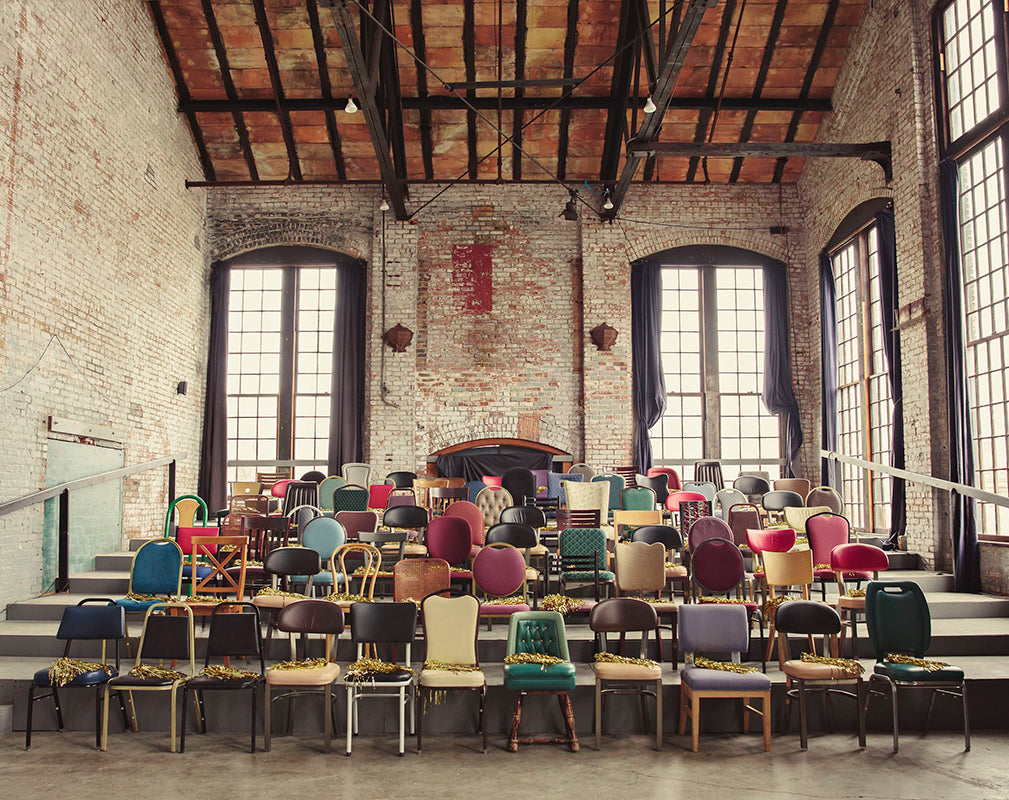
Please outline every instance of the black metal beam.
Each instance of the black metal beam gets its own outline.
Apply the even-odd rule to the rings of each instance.
[[[664,115],[687,53],[705,12],[717,4],[717,0],[690,0],[676,33],[671,37],[665,60],[652,92],[652,98],[657,110],[646,116],[635,137],[635,142],[652,143],[658,135]],[[641,154],[629,154],[610,198],[614,208],[603,212],[602,219],[611,220],[617,215],[639,165]]]
[[[516,17],[514,46],[515,76],[514,86],[516,99],[522,99],[524,95],[524,87],[544,85],[546,81],[525,81],[526,43],[528,30],[527,23],[527,0],[516,0],[515,13]],[[522,180],[522,136],[524,124],[524,109],[517,108],[512,111],[512,180]],[[558,79],[557,84],[563,85],[575,79]],[[509,81],[500,81],[499,84],[507,84]]]
[[[574,55],[578,40],[579,0],[568,0],[567,17],[566,21],[567,25],[564,48],[563,75],[564,79],[573,78],[574,62]],[[558,140],[557,163],[557,177],[561,180],[566,179],[566,163],[569,141],[569,130],[572,108],[560,103],[556,106],[561,109]],[[607,104],[609,98],[600,98]]]
[[[811,158],[858,158],[876,163],[883,169],[887,182],[892,179],[891,144],[888,140],[868,143],[806,143],[786,142],[764,143],[745,142],[739,143],[724,143],[632,142],[627,146],[628,157],[645,155],[689,157],[775,157],[786,159],[790,157]]]
[[[383,34],[379,42],[378,67],[380,92],[385,102],[386,122],[385,129],[390,142],[396,177],[405,182],[407,175],[404,124],[396,46],[381,29],[395,30],[392,2],[385,2],[384,7],[385,17],[377,17],[381,25],[375,25]]]
[[[277,62],[273,39],[266,14],[264,0],[253,0],[255,15],[263,47],[275,103],[275,108],[281,128],[289,162],[289,174],[295,180],[301,180],[302,176],[293,134],[289,112],[284,106],[285,97],[279,67]]]
[[[306,6],[309,17],[320,80],[320,86],[323,96],[328,99],[332,99],[332,89],[328,69],[328,61],[325,48],[325,44],[318,13],[318,8],[316,0],[306,0]],[[330,144],[338,177],[342,179],[346,179],[346,166],[342,151],[342,143],[335,117],[335,109],[329,108],[324,111]]]
[[[320,5],[330,7],[340,37],[342,48],[354,82],[355,91],[372,141],[388,200],[399,221],[409,219],[405,204],[405,185],[397,179],[390,153],[390,148],[376,99],[376,88],[369,78],[367,67],[355,29],[353,19],[347,0],[321,0]]]
[[[411,30],[413,37],[417,83],[417,101],[423,101],[428,97],[427,79],[427,71],[422,65],[426,60],[426,43],[423,25],[422,6],[423,0],[412,0],[410,11]],[[433,178],[433,146],[431,116],[431,109],[419,108],[420,114],[420,127],[422,158],[425,172],[425,178],[429,180]]]
[[[462,38],[464,67],[467,81],[472,84],[475,80],[475,4],[474,0],[463,0],[463,34]],[[467,108],[466,114],[467,126],[467,143],[469,179],[476,180],[478,168],[476,115],[471,108]],[[467,101],[472,102],[475,98],[475,90],[469,89],[466,94]],[[495,108],[499,107],[495,102]]]
[[[637,25],[638,17],[636,5],[639,0],[623,0],[621,10],[615,48],[616,55],[613,62],[609,103],[599,176],[601,182],[608,184],[616,179],[619,161],[625,139],[627,111],[632,79],[636,48],[628,46],[634,42],[639,31]]]

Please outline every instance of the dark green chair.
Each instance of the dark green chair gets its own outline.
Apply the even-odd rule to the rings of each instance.
[[[959,698],[962,704],[965,746],[965,751],[970,751],[970,732],[964,673],[961,668],[949,665],[930,671],[922,666],[886,660],[889,655],[903,655],[922,659],[930,646],[930,614],[926,598],[918,584],[909,581],[885,582],[871,581],[866,590],[866,619],[869,637],[876,653],[877,661],[870,679],[866,710],[873,694],[886,695],[874,687],[883,683],[889,685],[893,717],[893,753],[898,752],[898,689],[911,688],[924,688],[932,691],[926,723],[927,730],[937,693]]]
[[[509,621],[506,657],[514,654],[531,653],[553,656],[563,660],[559,664],[523,663],[504,664],[504,688],[515,693],[512,727],[508,750],[516,753],[519,744],[543,744],[566,743],[574,753],[579,749],[569,692],[575,688],[575,668],[570,659],[563,618],[557,611],[527,611],[512,614]],[[563,738],[532,738],[520,739],[518,735],[523,701],[526,695],[553,694],[557,696],[565,722],[567,736]]]

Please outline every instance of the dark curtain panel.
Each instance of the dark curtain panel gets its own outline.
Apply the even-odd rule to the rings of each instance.
[[[782,262],[763,266],[763,277],[765,337],[763,402],[770,413],[786,415],[785,447],[786,451],[785,477],[797,477],[798,457],[803,440],[799,417],[799,408],[793,392],[792,377],[789,354],[788,305],[786,267]]]
[[[875,215],[879,264],[879,273],[884,353],[887,363],[889,386],[893,403],[891,450],[891,466],[901,469],[905,468],[900,335],[896,328],[896,311],[898,304],[898,284],[894,216],[893,210],[888,208],[880,211]],[[896,544],[897,536],[904,533],[906,525],[905,479],[892,478],[890,542]]]
[[[362,425],[364,406],[365,339],[365,276],[363,266],[358,264],[342,264],[338,268],[334,334],[328,467],[330,475],[339,475],[343,464],[349,462],[361,462],[363,458],[363,444]]]
[[[507,470],[514,467],[521,467],[533,470],[551,470],[553,454],[516,445],[499,445],[501,446],[478,447],[438,456],[436,462],[438,477],[461,477],[467,481],[479,481],[484,475],[501,476]]]
[[[820,275],[821,346],[822,392],[823,390],[822,409],[821,448],[832,452],[837,450],[837,409],[838,353],[836,307],[836,291],[830,254],[825,250],[819,255]],[[821,462],[821,484],[836,488],[840,485],[836,475],[836,463],[824,458]]]
[[[948,420],[950,449],[950,481],[974,486],[973,447],[965,366],[965,346],[963,331],[962,283],[960,269],[959,225],[958,213],[959,179],[957,163],[945,159],[940,165],[940,209],[943,237],[943,255],[946,269],[945,342],[946,347]],[[973,499],[954,493],[951,505],[951,520],[953,536],[955,590],[959,592],[979,592],[981,587],[979,553]]]
[[[635,425],[633,448],[638,472],[644,473],[654,464],[648,430],[661,419],[666,407],[666,394],[660,349],[661,313],[661,292],[662,284],[660,263],[641,261],[632,265],[631,281],[632,335],[632,377]]]
[[[210,280],[210,329],[207,368],[205,404],[198,485],[198,493],[207,503],[210,511],[227,508],[228,495],[227,472],[227,366],[230,269],[221,262],[215,262],[212,266]]]

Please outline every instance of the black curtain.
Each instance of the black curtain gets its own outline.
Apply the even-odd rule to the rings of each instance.
[[[796,477],[799,453],[803,440],[799,416],[799,408],[793,392],[792,377],[789,354],[788,305],[786,267],[782,262],[764,265],[763,278],[765,335],[763,401],[769,413],[786,415],[786,427],[785,442],[786,452],[785,477]]]
[[[198,493],[207,503],[211,511],[226,508],[228,496],[227,473],[227,366],[230,269],[221,262],[215,262],[212,266],[210,280],[210,330],[206,379],[206,388],[200,465],[198,479]]]
[[[467,481],[479,481],[484,475],[501,476],[510,468],[519,467],[535,470],[551,470],[553,454],[516,445],[500,445],[494,446],[472,448],[448,454],[439,455],[436,460],[437,473],[439,477],[461,477]]]
[[[836,307],[836,290],[831,258],[827,250],[822,250],[819,257],[820,279],[821,340],[822,403],[821,448],[831,452],[837,451],[838,353]],[[822,457],[821,462],[821,484],[835,488],[839,486],[836,474],[836,463]]]
[[[632,378],[635,425],[633,448],[638,472],[643,474],[654,464],[648,430],[661,419],[666,407],[666,394],[660,349],[661,313],[661,265],[657,262],[640,261],[632,264],[631,282],[632,338]]]
[[[331,475],[340,475],[343,463],[363,461],[363,444],[362,425],[364,406],[365,339],[365,273],[361,264],[343,264],[338,267],[334,329],[328,469]]]
[[[879,210],[876,215],[878,257],[884,353],[887,363],[889,387],[893,404],[891,446],[891,466],[901,469],[905,468],[900,335],[896,328],[896,311],[898,304],[898,277],[897,273],[894,213],[891,208]],[[892,481],[891,500],[891,521],[889,541],[895,545],[898,536],[904,533],[906,526],[906,500],[904,479],[893,477]]]
[[[960,270],[959,224],[958,213],[959,185],[958,165],[949,159],[940,162],[940,209],[943,237],[943,254],[946,272],[945,337],[945,351],[947,367],[947,392],[950,453],[950,481],[974,486],[973,444],[965,367],[964,316],[962,302],[962,282]],[[973,499],[954,493],[951,500],[951,515],[954,557],[954,587],[957,592],[979,592],[981,587],[979,553]]]

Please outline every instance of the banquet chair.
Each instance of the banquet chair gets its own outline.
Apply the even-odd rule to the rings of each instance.
[[[528,498],[535,498],[537,494],[537,484],[535,475],[528,468],[514,467],[505,471],[502,477],[501,487],[508,491],[516,505],[524,505]]]
[[[463,501],[468,501],[468,490],[464,487],[460,488],[444,487],[432,487],[428,491],[430,510],[432,517],[441,516],[452,503]]]
[[[725,487],[722,468],[719,460],[700,460],[694,462],[694,482],[708,482],[714,485],[716,492]]]
[[[595,469],[589,465],[583,462],[573,464],[568,470],[568,475],[576,474],[583,475],[583,482],[590,482],[595,476],[597,474]]]
[[[547,475],[547,499],[553,499],[559,509],[566,506],[567,501],[564,482],[572,482],[589,483],[593,479],[587,478],[584,474],[578,473],[563,473],[549,472]]]
[[[401,470],[388,473],[385,477],[386,481],[391,481],[395,488],[412,488],[414,480],[418,478],[417,473],[410,471]]]
[[[565,493],[568,511],[587,510],[598,510],[600,515],[600,523],[599,527],[608,528],[612,498],[612,483],[606,480],[598,478],[589,483],[565,482]],[[619,493],[618,491],[616,508],[619,508]]]
[[[485,486],[476,496],[474,503],[481,511],[483,515],[484,527],[489,527],[499,522],[499,518],[502,510],[515,504],[513,498],[507,490],[502,487]]]
[[[152,606],[181,597],[182,576],[184,556],[178,544],[170,539],[153,539],[143,544],[134,554],[131,565],[127,596],[116,600],[116,604],[124,609],[127,616],[125,635],[128,656],[130,654],[130,644],[128,624],[129,614],[146,613]]]
[[[335,513],[334,519],[344,527],[346,541],[358,541],[362,532],[373,533],[378,530],[379,516],[376,511],[342,511]]]
[[[669,476],[663,473],[652,476],[640,475],[636,475],[636,483],[639,488],[647,488],[652,490],[655,494],[655,499],[657,507],[664,508],[666,499],[670,491],[668,487]]]
[[[343,511],[367,511],[370,503],[370,493],[369,489],[353,484],[347,484],[334,490],[332,497],[332,507],[334,514]]]
[[[471,529],[464,518],[452,516],[443,516],[432,519],[427,529],[426,540],[429,558],[439,558],[448,562],[452,569],[452,580],[472,581],[473,573],[468,564],[472,547]]]
[[[319,506],[323,513],[329,514],[333,513],[332,497],[334,492],[341,487],[348,484],[341,476],[329,476],[319,483],[318,495],[319,499]]]
[[[389,498],[392,492],[396,487],[391,483],[374,483],[368,486],[368,494],[367,507],[370,509],[384,509],[387,507]]]
[[[371,484],[372,466],[366,463],[354,462],[349,462],[342,465],[341,475],[348,482],[346,483],[363,487],[367,487]]]
[[[708,482],[684,481],[682,487],[681,491],[701,494],[713,507],[717,494],[717,489],[714,483]]]
[[[660,542],[666,550],[665,572],[667,584],[670,588],[670,600],[672,599],[673,585],[680,584],[680,591],[685,600],[689,597],[689,572],[685,563],[675,563],[676,559],[681,556],[683,548],[683,541],[676,527],[665,525],[648,525],[636,529],[632,535],[632,542],[642,541],[648,543]]]
[[[852,657],[858,658],[857,629],[858,616],[866,613],[866,597],[848,593],[846,589],[847,582],[854,581],[858,584],[864,580],[875,580],[879,572],[889,568],[889,559],[885,551],[875,546],[864,543],[849,543],[835,546],[830,557],[831,568],[834,572],[839,594],[838,607],[844,626],[841,633],[841,644],[843,648],[847,628],[851,630],[851,649]]]
[[[657,496],[654,490],[648,487],[636,487],[621,490],[619,510],[635,510],[652,511],[656,509],[657,505]]]
[[[591,479],[590,483],[607,483],[609,486],[609,490],[606,509],[610,511],[621,508],[620,500],[621,492],[628,487],[627,482],[623,476],[615,474],[598,474]],[[572,505],[569,492],[569,499],[568,506]],[[606,519],[603,520],[605,525]]]
[[[466,520],[470,528],[471,538],[471,557],[475,556],[484,543],[485,539],[485,530],[483,513],[475,504],[467,500],[459,500],[449,505],[444,512],[444,516],[457,516]]]
[[[800,495],[804,502],[810,490],[810,482],[808,479],[796,478],[781,478],[773,480],[773,491],[787,491],[794,492]]]
[[[451,585],[451,571],[448,562],[439,558],[418,558],[414,559],[406,559],[395,564],[393,570],[393,602],[412,601],[418,604],[426,596],[436,593],[443,593],[446,597]]]
[[[646,471],[646,476],[653,477],[660,474],[664,474],[668,476],[667,481],[667,490],[671,492],[674,491],[679,491],[682,487],[680,476],[676,470],[670,467],[651,467]]]
[[[502,522],[488,530],[486,538],[487,544],[505,544],[513,546],[522,552],[525,566],[525,575],[526,585],[533,583],[533,607],[536,607],[537,588],[541,579],[546,578],[545,574],[530,565],[531,558],[540,546],[538,541],[537,532],[532,526],[521,523]],[[528,508],[523,506],[514,508]]]
[[[678,606],[673,600],[663,601],[661,597],[667,583],[666,550],[661,542],[648,543],[643,541],[616,544],[614,554],[617,591],[618,596],[632,595],[643,598],[651,594],[655,598],[648,601],[660,619],[664,618],[668,621],[672,644],[672,662],[674,666],[677,662],[676,626]],[[657,648],[660,662],[662,658],[661,629],[656,627]]]
[[[480,619],[486,619],[488,630],[492,629],[493,619],[509,617],[516,612],[530,611],[526,590],[527,580],[527,566],[521,551],[512,545],[504,542],[488,543],[473,560],[472,570],[474,594],[482,595],[480,610]]]
[[[264,571],[271,581],[271,589],[281,592],[289,592],[294,578],[307,576],[305,595],[311,594],[315,576],[322,570],[322,562],[319,553],[311,548],[301,547],[281,547],[270,551],[264,560]],[[272,638],[272,633],[277,621],[277,617],[282,609],[296,601],[305,598],[286,594],[256,594],[251,601],[265,617],[264,621],[267,627],[267,648]]]
[[[424,543],[426,531],[430,520],[429,511],[424,507],[412,505],[398,505],[386,509],[382,517],[382,527],[386,529],[373,533],[361,532],[358,537],[362,542],[379,546],[383,553],[383,558],[394,563],[406,557],[424,557],[429,554]]]
[[[559,551],[561,566],[560,584],[562,593],[566,594],[570,585],[593,585],[595,601],[599,601],[603,586],[608,590],[615,582],[615,575],[608,567],[607,543],[605,533],[599,528],[577,528],[561,530],[560,535]]]
[[[806,504],[812,506],[826,506],[834,513],[839,515],[844,513],[843,497],[836,490],[829,486],[819,486],[811,488],[806,497]]]
[[[796,492],[781,490],[775,490],[764,494],[761,499],[761,505],[768,515],[768,519],[772,522],[777,522],[782,516],[783,512],[786,507],[793,507],[800,508],[804,507],[804,498]]]
[[[741,492],[735,489],[728,488],[718,491],[716,495],[717,515],[728,523],[729,519],[729,511],[735,505],[748,503],[747,497]]]
[[[762,496],[771,491],[770,481],[762,477],[751,475],[740,475],[733,481],[732,488],[736,489],[746,495],[750,503],[760,504]]]
[[[829,507],[825,506],[811,506],[807,505],[803,507],[788,506],[784,508],[782,513],[784,524],[796,530],[798,535],[807,535],[807,522],[809,518],[817,514],[830,511]]]
[[[768,605],[774,606],[780,598],[787,598],[792,587],[798,587],[803,600],[809,600],[814,573],[812,555],[809,549],[783,552],[764,551],[762,555],[764,567],[764,577],[768,591]],[[775,614],[768,612],[767,648],[764,657],[765,662],[771,660],[777,640],[775,628]],[[778,588],[783,588],[784,592],[779,595]]]
[[[842,544],[847,544],[850,539],[850,526],[847,518],[832,512],[821,512],[809,518],[806,522],[807,541],[812,554],[814,566],[814,582],[819,583],[821,588],[821,599],[826,602],[826,582],[835,580],[835,574],[831,567],[831,554],[834,548]]]
[[[727,520],[733,534],[733,539],[738,546],[744,546],[748,548],[747,535],[747,530],[752,529],[759,530],[763,528],[759,507],[751,503],[737,503],[729,508]]]

